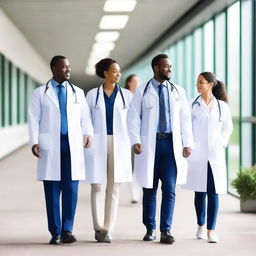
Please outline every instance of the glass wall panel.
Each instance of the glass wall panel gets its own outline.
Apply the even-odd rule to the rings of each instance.
[[[192,35],[190,35],[185,38],[186,58],[185,64],[186,68],[186,74],[184,74],[185,78],[185,86],[188,99],[192,99],[195,85],[193,82],[194,82],[194,75],[193,56],[193,48]]]
[[[25,76],[23,72],[21,70],[19,73],[19,103],[18,107],[19,115],[19,123],[23,124],[25,121],[25,115],[24,111],[25,107]]]
[[[184,42],[183,40],[179,40],[177,44],[177,59],[178,63],[176,65],[177,78],[177,82],[180,86],[184,87],[184,77],[186,73],[184,59],[185,54],[184,51]]]
[[[204,59],[204,66],[203,71],[207,71],[214,72],[214,24],[213,20],[211,20],[205,24],[203,28],[204,36],[203,35],[204,41],[204,49],[203,47],[204,55],[203,53]]]
[[[3,111],[4,113],[3,108],[3,94],[4,96],[3,89],[3,71],[2,73],[3,67],[3,57],[0,53],[0,129],[3,125]]]
[[[234,130],[231,136],[228,152],[228,156],[229,174],[230,181],[235,177],[240,168],[240,125],[239,121],[240,115],[240,74],[240,24],[240,12],[239,7],[240,3],[236,1],[236,3],[229,7],[227,11],[227,22],[228,20],[227,29],[228,27],[227,36],[227,72],[228,76],[227,83],[229,98],[229,103],[233,119],[234,126]]]
[[[178,70],[177,66],[178,68],[177,48],[177,44],[175,44],[171,47],[170,52],[170,61],[172,66],[172,70],[171,77],[172,82],[177,83],[178,83]]]
[[[226,84],[226,13],[224,12],[216,16],[215,21],[215,41],[214,39],[215,45],[215,73],[218,79],[222,81]]]
[[[4,89],[3,96],[3,110],[4,108],[3,115],[4,121],[3,123],[5,127],[10,125],[10,97],[9,99],[10,91],[9,74],[9,62],[8,60],[4,58],[4,64],[3,69],[4,67],[3,74],[3,85]]]
[[[197,77],[202,71],[203,73],[203,50],[202,52],[203,46],[203,40],[202,27],[198,28],[194,31],[194,74],[195,78],[194,82],[196,83]],[[194,85],[193,92],[193,96],[197,95],[198,94],[195,86]]]
[[[12,105],[11,110],[11,121],[12,125],[16,125],[17,123],[17,82],[18,84],[17,77],[17,68],[13,65],[11,65],[11,78],[10,82],[11,86],[11,99]]]
[[[241,84],[242,88],[241,95],[241,117],[243,122],[247,119],[252,116],[253,102],[252,103],[253,95],[253,90],[252,72],[253,64],[252,47],[253,43],[252,35],[253,27],[252,10],[253,6],[252,4],[252,0],[245,0],[241,2],[241,37],[247,40],[241,40]],[[252,144],[256,142],[252,140],[252,132],[253,126],[249,123],[242,123],[242,166],[250,166],[254,163],[252,163],[253,154],[252,150],[253,146]]]

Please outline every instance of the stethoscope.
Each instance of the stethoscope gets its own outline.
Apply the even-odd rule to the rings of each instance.
[[[77,96],[76,91],[74,87],[70,81],[68,80],[66,80],[71,87],[73,94],[74,96],[75,94],[75,102],[73,103],[78,104]],[[49,88],[49,84],[52,79],[51,79],[46,83],[46,87],[44,93],[46,93]]]
[[[194,105],[198,105],[200,108],[201,105],[199,101],[197,100],[202,96],[200,95],[193,101],[192,106],[192,110],[194,106]],[[218,106],[219,114],[219,122],[223,121],[221,119],[222,112],[221,114],[221,109],[219,100],[216,98]]]
[[[97,90],[97,92],[95,104],[94,108],[97,110],[99,110],[98,99],[99,101],[100,88],[102,87],[98,87]],[[115,85],[118,87],[118,92],[119,90],[122,99],[123,105],[123,109],[126,109],[127,108],[123,94],[121,88],[120,89],[119,85]]]
[[[175,94],[174,92],[174,96],[174,97],[177,103],[180,98],[180,95],[176,86],[168,80],[166,81],[169,83],[171,87],[171,90],[173,93],[175,89],[176,93],[176,96]],[[143,97],[145,96],[148,90],[148,88],[150,84],[152,81],[152,79],[150,79],[147,83],[145,88],[144,89],[143,93]],[[153,104],[150,105],[145,108],[151,108],[149,109],[153,108]]]

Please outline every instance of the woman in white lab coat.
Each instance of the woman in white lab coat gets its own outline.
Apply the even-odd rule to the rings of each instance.
[[[194,148],[191,155],[188,159],[189,166],[188,167],[187,182],[184,188],[195,191],[195,197],[194,201],[197,217],[198,228],[196,234],[197,239],[203,239],[206,235],[205,225],[206,205],[206,195],[208,199],[207,210],[207,228],[208,242],[213,243],[219,242],[215,230],[216,223],[219,204],[219,199],[218,194],[227,193],[227,179],[225,157],[225,148],[228,143],[230,135],[233,129],[231,114],[227,101],[227,97],[224,84],[216,79],[215,75],[210,72],[203,72],[198,76],[197,85],[197,89],[200,94],[191,104],[192,112],[192,122],[194,142]]]
[[[105,58],[100,61],[96,64],[96,74],[104,80],[102,85],[89,91],[86,97],[90,110],[94,131],[94,136],[92,140],[92,148],[85,150],[86,166],[86,178],[87,182],[91,183],[91,202],[93,222],[95,233],[95,239],[99,242],[112,242],[111,233],[113,230],[116,220],[119,196],[119,188],[121,182],[128,182],[132,181],[131,157],[131,147],[127,129],[126,117],[129,105],[132,97],[131,93],[127,90],[119,87],[118,83],[121,75],[119,66],[114,59]],[[102,187],[106,183],[106,191]],[[104,218],[101,216],[103,211]]]

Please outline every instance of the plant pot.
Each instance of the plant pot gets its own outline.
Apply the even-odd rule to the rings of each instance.
[[[245,212],[256,213],[256,200],[244,200],[240,199],[240,208],[241,212]]]

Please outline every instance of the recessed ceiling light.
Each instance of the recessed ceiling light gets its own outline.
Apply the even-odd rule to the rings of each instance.
[[[104,7],[104,11],[109,12],[128,12],[133,11],[136,5],[136,0],[106,0]]]
[[[116,31],[112,31],[110,32],[100,32],[96,34],[95,39],[96,41],[107,42],[112,41],[116,41],[119,37],[120,33]]]
[[[85,72],[86,74],[91,76],[95,75],[95,67],[93,66],[87,66],[85,70]]]
[[[90,57],[91,58],[99,58],[97,57],[105,58],[109,56],[110,55],[110,51],[95,51],[95,50],[91,52]]]
[[[104,15],[101,19],[99,26],[100,29],[123,29],[126,25],[128,21],[129,17],[128,15]]]
[[[102,51],[106,52],[107,51],[112,51],[114,49],[115,45],[113,42],[96,42],[95,44],[94,42],[93,49],[95,51],[100,51],[98,52]]]
[[[90,56],[88,61],[88,65],[94,65],[100,60],[104,58],[105,58],[109,57],[110,53],[110,51],[99,51],[93,50],[90,54]]]

